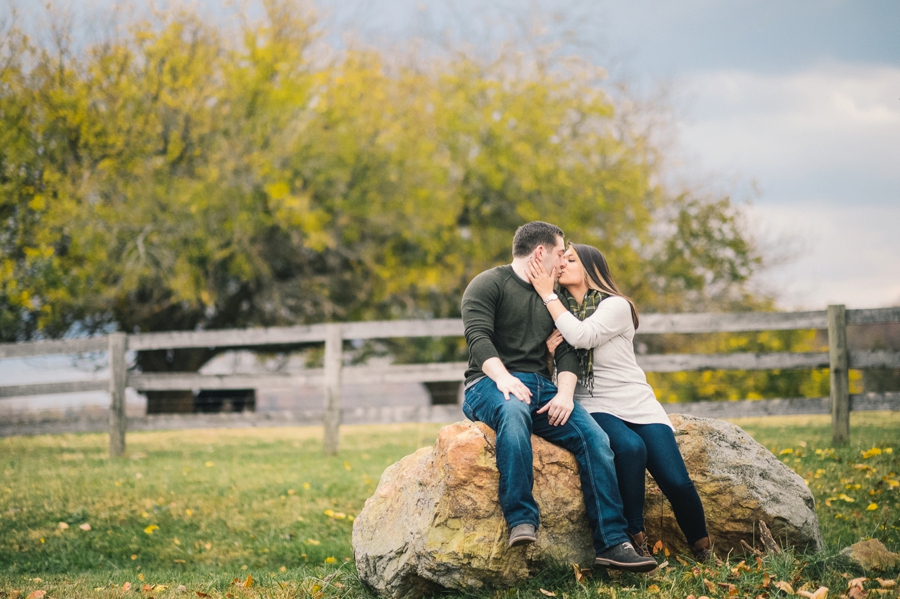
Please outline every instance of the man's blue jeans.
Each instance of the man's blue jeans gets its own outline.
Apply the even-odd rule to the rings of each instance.
[[[572,452],[577,460],[588,520],[592,528],[594,549],[598,553],[629,540],[625,533],[626,523],[615,474],[614,457],[607,436],[586,411],[577,402],[567,424],[560,426],[551,426],[547,415],[536,412],[557,394],[557,387],[545,377],[532,373],[512,373],[532,391],[531,403],[527,404],[512,396],[507,401],[492,379],[486,377],[466,390],[463,412],[470,420],[484,422],[496,432],[496,461],[500,476],[499,499],[503,513],[510,528],[527,522],[537,527],[540,521],[538,507],[532,493],[534,476],[531,437],[532,433]]]
[[[704,537],[708,536],[703,505],[688,473],[671,428],[663,424],[634,424],[605,413],[590,414],[608,436],[610,445],[615,455],[615,465],[620,493],[624,503],[624,512],[628,525],[628,532],[634,534],[644,530],[645,467],[649,472],[672,506],[675,517],[689,544],[693,544]]]

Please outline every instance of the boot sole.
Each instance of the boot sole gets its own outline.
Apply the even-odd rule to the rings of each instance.
[[[643,573],[652,571],[658,567],[658,565],[655,560],[644,562],[621,562],[609,559],[596,557],[595,562],[596,566],[633,572],[638,572]]]

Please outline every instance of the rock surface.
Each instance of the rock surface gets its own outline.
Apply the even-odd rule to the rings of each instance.
[[[865,570],[880,570],[891,568],[900,563],[900,555],[891,552],[886,548],[882,542],[876,539],[870,539],[870,540],[858,542],[842,550],[840,554],[847,557]]]
[[[717,554],[723,556],[730,552],[742,555],[741,540],[752,546],[762,549],[757,524],[760,520],[765,521],[777,544],[809,550],[822,550],[823,544],[813,496],[802,478],[779,461],[773,454],[738,427],[725,421],[674,414],[669,417],[676,430],[676,439],[690,475],[695,484],[706,512],[707,526]],[[690,555],[685,539],[676,522],[670,505],[648,474],[645,504],[645,529],[651,546],[659,539],[670,549]]]
[[[396,599],[413,599],[447,588],[457,590],[513,586],[550,562],[589,565],[594,557],[575,459],[570,453],[534,436],[535,496],[543,516],[536,544],[507,550],[508,530],[497,500],[499,477],[495,464],[495,435],[483,423],[461,422],[442,429],[434,446],[421,449],[388,468],[354,524],[352,541],[359,578],[380,596]],[[754,546],[754,524],[763,519],[781,544],[820,549],[822,544],[812,497],[803,480],[739,428],[721,421],[674,415],[670,417],[680,434],[676,437],[706,509],[710,533],[718,553],[741,552],[740,539]],[[648,537],[676,550],[685,550],[683,537],[658,489],[649,478],[645,513]]]
[[[590,565],[594,557],[575,460],[571,453],[533,436],[535,478],[534,493],[543,517],[536,544],[508,550],[508,529],[498,502],[499,475],[495,465],[495,435],[487,425],[466,421],[442,428],[434,447],[423,448],[386,469],[375,492],[354,522],[352,541],[359,578],[381,596],[396,598],[413,598],[445,588],[455,589],[511,586],[530,576],[533,571],[549,561]]]

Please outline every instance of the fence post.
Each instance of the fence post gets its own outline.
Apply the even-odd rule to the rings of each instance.
[[[108,345],[110,376],[109,382],[110,404],[109,429],[109,451],[111,457],[122,457],[125,452],[126,415],[125,408],[125,392],[127,373],[127,367],[125,358],[127,337],[125,333],[118,332],[108,335]]]
[[[337,453],[339,441],[339,431],[341,412],[340,404],[342,357],[342,328],[340,324],[326,324],[324,362],[324,413],[323,417],[324,433],[324,450],[326,455],[333,455]]]
[[[832,424],[832,441],[834,445],[846,445],[849,441],[850,430],[849,417],[850,408],[849,397],[849,365],[846,328],[846,311],[844,305],[829,305],[827,309],[830,373],[830,389]]]

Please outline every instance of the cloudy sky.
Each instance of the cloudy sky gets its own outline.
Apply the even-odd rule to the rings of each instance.
[[[900,305],[900,94],[900,1],[774,0],[636,0],[622,1],[534,0],[528,4],[535,13],[562,13],[561,26],[549,21],[549,28],[578,29],[579,50],[646,95],[665,88],[674,116],[677,145],[674,175],[688,182],[699,183],[750,201],[748,213],[757,237],[774,264],[761,276],[760,285],[775,293],[784,309],[821,309],[833,302],[856,308]],[[500,0],[319,0],[336,31],[355,30],[362,38],[384,43],[432,31],[479,45],[524,16],[523,3]]]

